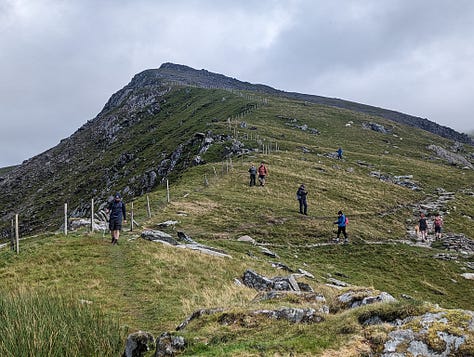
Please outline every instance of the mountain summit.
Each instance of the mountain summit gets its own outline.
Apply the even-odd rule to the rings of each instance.
[[[157,69],[152,69],[146,70],[134,76],[132,80],[123,90],[131,88],[155,84],[160,81],[169,81],[177,84],[201,87],[201,88],[228,89],[251,91],[263,93],[274,96],[279,96],[291,99],[307,101],[313,103],[331,106],[350,110],[366,114],[382,117],[393,121],[425,130],[437,135],[459,142],[474,145],[474,140],[466,134],[458,132],[448,127],[437,124],[427,119],[414,116],[391,110],[336,98],[331,98],[320,96],[279,90],[263,84],[254,84],[245,82],[203,69],[197,70],[187,66],[168,62],[163,64]],[[112,103],[114,102],[114,95],[111,99]]]

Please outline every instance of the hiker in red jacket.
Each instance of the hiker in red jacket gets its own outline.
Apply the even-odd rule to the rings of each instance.
[[[260,186],[264,186],[265,184],[265,179],[267,175],[268,177],[268,170],[264,164],[264,162],[262,161],[258,169],[258,179],[260,183]]]

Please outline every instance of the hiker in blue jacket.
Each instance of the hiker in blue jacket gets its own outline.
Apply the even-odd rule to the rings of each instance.
[[[111,244],[118,244],[119,234],[120,236],[120,231],[122,227],[122,221],[126,224],[126,208],[119,193],[115,193],[114,200],[110,202],[105,212],[110,213],[109,222],[109,228],[112,234],[112,239]]]
[[[348,240],[346,230],[347,221],[346,220],[346,216],[341,212],[343,211],[339,211],[338,214],[338,219],[333,223],[338,225],[338,228],[336,242],[339,242],[339,238],[341,233],[342,232],[344,236],[344,243],[348,243]]]

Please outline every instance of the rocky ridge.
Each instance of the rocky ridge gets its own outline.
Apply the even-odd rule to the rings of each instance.
[[[152,83],[156,78],[165,79],[187,85],[194,85],[206,88],[214,88],[244,90],[255,91],[304,101],[346,109],[371,115],[378,116],[400,123],[422,129],[443,137],[471,145],[474,145],[474,140],[466,134],[460,133],[450,128],[435,123],[427,119],[414,116],[390,110],[335,98],[330,98],[319,96],[279,90],[266,85],[243,82],[239,80],[205,70],[197,70],[184,65],[169,63],[165,63],[158,69],[153,69],[147,70],[135,76],[132,82],[144,84]]]

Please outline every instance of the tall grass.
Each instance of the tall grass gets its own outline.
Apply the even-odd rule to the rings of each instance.
[[[51,293],[15,292],[17,293],[0,294],[0,356],[61,356],[117,356],[123,349],[123,343],[125,331],[121,331],[117,321],[113,321],[96,308],[72,299],[58,296]]]

